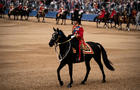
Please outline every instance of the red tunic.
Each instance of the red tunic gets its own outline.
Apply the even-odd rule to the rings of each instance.
[[[104,18],[105,14],[105,10],[102,10],[100,15],[99,16],[100,20],[102,18]]]
[[[40,10],[43,11],[44,7],[42,6],[41,5]]]
[[[39,11],[39,13],[42,13],[44,9],[44,7],[42,6],[40,6]]]
[[[110,18],[114,18],[113,17],[116,13],[116,11],[114,9],[111,13]]]
[[[58,11],[58,13],[61,13],[62,11],[61,7]]]
[[[24,10],[28,9],[26,8],[28,7],[24,6]]]
[[[18,8],[20,11],[22,9],[22,5],[19,5]]]
[[[3,4],[0,4],[0,8],[3,8]]]
[[[81,45],[85,45],[84,46],[86,45],[83,37],[84,30],[81,26],[77,25],[79,26],[73,26],[73,30],[72,33],[74,36],[75,34],[79,41],[79,47],[78,45],[79,49],[79,61],[81,57]]]

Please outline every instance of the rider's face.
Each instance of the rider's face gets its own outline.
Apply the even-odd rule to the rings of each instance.
[[[77,25],[78,23],[78,21],[74,21],[74,25]]]

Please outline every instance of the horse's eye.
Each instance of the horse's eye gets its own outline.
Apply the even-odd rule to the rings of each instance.
[[[54,41],[57,37],[57,36],[54,32],[54,34],[52,34],[52,38]]]

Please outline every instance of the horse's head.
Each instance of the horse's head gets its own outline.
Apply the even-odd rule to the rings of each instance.
[[[52,35],[52,37],[49,43],[50,48],[51,47],[56,44],[59,43],[63,42],[66,38],[66,37],[63,32],[64,31],[62,31],[57,28],[58,29],[53,28],[54,32]]]

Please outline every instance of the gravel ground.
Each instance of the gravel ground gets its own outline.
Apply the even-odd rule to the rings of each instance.
[[[57,27],[63,30],[65,33],[67,35],[71,33],[72,27],[69,20],[67,21],[67,25],[55,25],[55,19],[46,18],[46,23],[38,23],[36,19],[33,17],[28,21],[17,21],[5,19],[0,19],[0,90],[70,90],[66,87],[69,82],[69,75],[67,66],[62,69],[61,74],[62,79],[64,82],[64,86],[60,87],[57,78],[56,70],[60,62],[57,59],[54,48],[50,48],[48,44],[50,39],[53,32],[53,27]],[[83,21],[82,23],[85,31],[84,34],[85,41],[89,41],[98,42],[102,44],[106,50],[109,58],[113,63],[116,70],[112,72],[113,71],[109,71],[104,65],[107,83],[101,83],[102,79],[102,75],[100,70],[96,62],[92,58],[91,63],[91,71],[87,83],[84,85],[80,85],[80,83],[83,79],[85,75],[86,71],[85,65],[84,63],[74,64],[73,75],[74,82],[71,90],[140,90],[140,32],[135,30],[129,32],[124,30],[122,31],[115,29],[105,29],[101,23],[100,28],[96,28],[96,23]],[[134,30],[134,25],[130,27]]]

